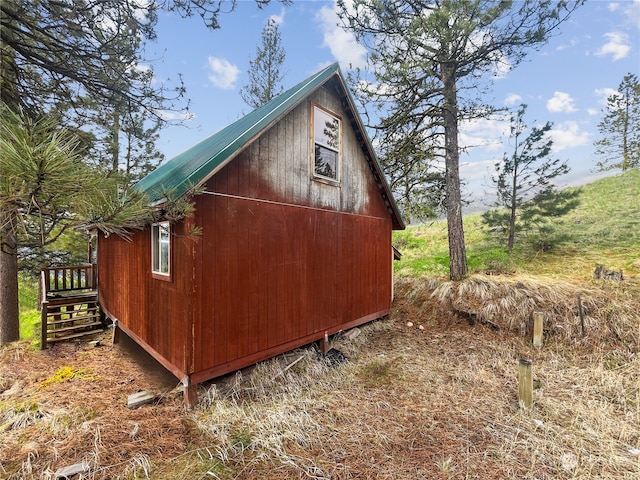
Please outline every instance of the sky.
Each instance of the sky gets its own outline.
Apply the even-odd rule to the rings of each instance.
[[[247,69],[261,43],[262,31],[270,17],[277,21],[285,54],[283,87],[287,89],[334,62],[339,62],[344,75],[353,67],[366,67],[366,52],[351,35],[338,27],[337,7],[334,0],[296,0],[287,7],[276,1],[260,10],[253,0],[239,0],[235,12],[220,14],[221,29],[209,30],[198,16],[185,19],[167,12],[161,13],[157,29],[157,41],[147,47],[147,56],[154,59],[153,66],[157,82],[174,83],[181,76],[189,102],[188,112],[172,113],[172,118],[183,119],[183,125],[174,125],[162,130],[157,146],[167,161],[249,112],[251,108],[240,98],[239,90],[248,83]],[[559,32],[537,51],[531,50],[522,64],[494,79],[483,100],[497,107],[515,108],[523,103],[528,106],[525,118],[526,124],[539,126],[552,122],[553,157],[568,161],[571,172],[555,181],[561,187],[584,185],[604,175],[595,172],[596,156],[593,144],[601,135],[598,128],[608,96],[614,93],[627,73],[640,74],[640,0],[590,0],[561,25]],[[495,164],[509,150],[509,121],[483,120],[460,126],[460,146],[467,147],[461,157],[461,176],[465,184],[463,193],[472,203],[471,209],[481,209]]]

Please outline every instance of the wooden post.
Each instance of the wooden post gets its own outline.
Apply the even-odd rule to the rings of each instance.
[[[532,367],[532,360],[520,359],[518,369],[519,402],[520,407],[523,408],[530,409],[533,404],[533,396],[532,392],[533,388]]]
[[[328,352],[330,349],[330,344],[328,336],[328,335],[325,331],[324,338],[320,340],[320,349],[323,356],[326,356]]]
[[[118,320],[113,318],[112,322],[113,326],[112,339],[112,344],[118,344],[120,340],[120,330],[118,327]]]
[[[198,402],[197,384],[192,384],[190,376],[186,376],[182,381],[183,385],[183,396],[184,402],[186,407],[190,409],[195,407]]]
[[[533,327],[533,345],[538,348],[543,347],[543,336],[544,316],[543,312],[534,312],[533,315],[534,324]]]
[[[586,328],[583,309],[580,295],[579,293],[577,294],[578,310],[581,322],[581,329],[582,337],[586,337]]]
[[[48,301],[44,300],[41,304],[41,350],[45,350],[47,347],[47,334],[48,330],[47,321],[48,305]]]

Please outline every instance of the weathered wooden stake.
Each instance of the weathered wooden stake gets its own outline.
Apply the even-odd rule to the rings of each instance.
[[[533,325],[533,345],[538,348],[543,347],[543,336],[544,320],[544,316],[543,312],[534,312],[533,315],[534,324]]]
[[[113,318],[112,322],[112,326],[113,330],[112,335],[112,344],[118,344],[120,340],[120,330],[118,327],[118,320]]]
[[[578,293],[577,295],[578,309],[581,322],[581,328],[582,336],[585,337],[586,335],[586,329],[584,315],[580,294]]]
[[[519,402],[520,407],[523,408],[530,409],[533,404],[533,396],[532,392],[533,388],[532,367],[532,361],[527,359],[520,359],[518,369]]]
[[[48,328],[47,323],[48,301],[44,300],[41,304],[41,350],[45,350],[47,347],[47,340]]]
[[[320,340],[320,349],[323,356],[326,356],[331,347],[330,344],[328,335],[325,331],[324,338]]]

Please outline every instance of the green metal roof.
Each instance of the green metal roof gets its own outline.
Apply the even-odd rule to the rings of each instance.
[[[337,76],[353,113],[352,126],[363,135],[363,150],[366,154],[384,198],[394,219],[394,228],[404,228],[404,224],[376,158],[368,138],[362,127],[361,121],[354,107],[354,103],[338,64],[336,62],[276,97],[270,101],[160,166],[137,183],[136,188],[147,193],[152,204],[162,204],[167,200],[164,196],[168,193],[179,198],[192,187],[201,185],[220,169],[252,140],[291,110],[310,94],[334,76]]]

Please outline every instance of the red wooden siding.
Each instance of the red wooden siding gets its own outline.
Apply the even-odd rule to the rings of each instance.
[[[319,338],[324,332],[335,333],[346,324],[373,315],[386,313],[390,305],[391,277],[391,259],[390,219],[365,217],[304,207],[231,197],[206,195],[198,199],[197,223],[204,225],[200,271],[201,299],[195,327],[195,371],[223,369],[236,360],[266,353],[275,348],[310,337]]]
[[[113,234],[109,238],[99,237],[98,255],[100,295],[101,304],[110,318],[118,319],[120,326],[129,334],[144,342],[147,349],[152,349],[169,362],[174,368],[169,368],[176,374],[188,371],[190,348],[184,346],[191,344],[190,329],[193,302],[189,298],[192,281],[192,240],[184,238],[174,238],[172,242],[172,281],[156,280],[151,275],[151,248],[150,230],[133,233],[130,242]],[[184,233],[184,224],[171,225],[178,234]]]

